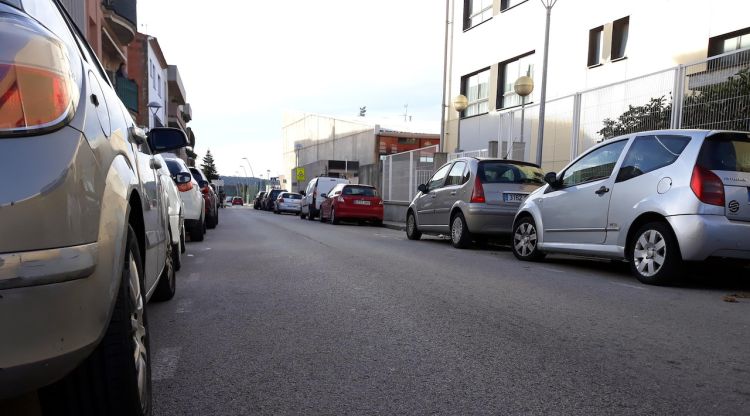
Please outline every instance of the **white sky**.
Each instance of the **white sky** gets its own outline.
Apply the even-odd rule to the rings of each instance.
[[[200,164],[207,148],[213,153],[220,174],[232,176],[241,171],[242,157],[249,157],[256,177],[270,168],[272,175],[280,174],[282,113],[286,110],[349,117],[357,116],[359,107],[367,105],[367,118],[398,118],[406,103],[414,121],[435,123],[435,130],[439,130],[444,37],[445,3],[437,0],[301,0],[273,1],[245,0],[202,2],[191,0],[143,0],[138,2],[139,31],[157,37],[168,63],[178,66],[194,114],[190,125],[195,131]]]

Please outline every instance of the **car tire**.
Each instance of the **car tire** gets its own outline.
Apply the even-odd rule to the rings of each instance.
[[[468,248],[471,244],[473,238],[467,226],[465,218],[461,212],[457,212],[451,219],[450,227],[451,233],[451,242],[454,247],[460,249]]]
[[[653,285],[665,285],[674,283],[682,270],[683,263],[677,241],[668,225],[662,222],[652,222],[639,227],[628,247],[627,253],[631,271],[641,283]]]
[[[73,371],[57,382],[38,391],[39,402],[43,414],[92,416],[97,415],[129,415],[146,416],[151,414],[151,370],[150,347],[144,284],[143,267],[135,231],[128,226],[126,249],[119,288],[110,320],[103,338],[92,353]]]
[[[524,216],[515,223],[513,230],[511,248],[516,258],[523,261],[538,261],[544,258],[545,254],[539,250],[537,246],[538,240],[538,234],[534,220],[528,216]]]
[[[172,255],[174,270],[178,272],[181,268],[181,253],[180,244],[172,244]]]
[[[186,252],[186,238],[184,225],[181,230],[180,243],[180,253],[183,254]]]
[[[174,249],[172,244],[168,242],[164,268],[161,274],[152,298],[155,301],[166,301],[173,298],[176,290],[176,269],[174,261]]]
[[[372,222],[372,225],[376,227],[382,227],[383,225],[383,220],[376,220]]]
[[[190,235],[191,241],[199,242],[204,240],[204,231],[205,227],[204,222],[202,217],[200,221],[193,226],[190,231]]]
[[[423,234],[418,230],[418,228],[415,216],[413,212],[409,212],[407,215],[406,226],[406,232],[408,240],[419,240]]]
[[[299,216],[300,219],[302,220],[306,219],[307,216],[300,211]]]
[[[308,217],[307,217],[309,221],[314,221],[315,219],[315,214],[316,214],[314,209],[312,208],[310,208],[309,211]]]
[[[218,210],[215,210],[215,214],[208,217],[207,216],[206,223],[206,227],[209,229],[215,229],[218,223]]]
[[[336,225],[339,224],[339,220],[335,215],[335,208],[332,207],[330,213],[330,222],[332,225]]]

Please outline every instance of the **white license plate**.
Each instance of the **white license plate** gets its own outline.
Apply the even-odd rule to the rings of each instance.
[[[519,203],[523,202],[528,195],[529,194],[521,193],[510,193],[506,192],[504,193],[503,194],[503,198],[504,202],[509,203]]]
[[[354,204],[361,205],[365,205],[369,206],[371,204],[370,201],[364,200],[356,200],[355,199]]]

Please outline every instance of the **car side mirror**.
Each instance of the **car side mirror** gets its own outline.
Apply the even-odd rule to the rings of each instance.
[[[554,172],[550,172],[546,174],[544,178],[545,182],[549,184],[550,186],[554,188],[559,187],[560,184],[556,173]]]
[[[177,173],[174,177],[174,181],[178,184],[185,184],[191,182],[191,177],[190,173],[184,172],[179,172],[181,173]]]
[[[186,135],[182,130],[176,128],[162,127],[158,127],[150,130],[147,135],[148,144],[153,153],[161,153],[189,146],[190,144]]]
[[[306,196],[306,192],[304,191],[300,191],[300,193],[302,196]]]
[[[424,193],[422,194],[426,194],[430,191],[429,190],[426,184],[419,184],[417,188],[419,192]]]
[[[328,198],[327,194],[323,193],[325,194],[321,194],[321,197],[325,199]]]

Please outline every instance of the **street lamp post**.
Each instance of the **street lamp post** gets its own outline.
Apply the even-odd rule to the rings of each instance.
[[[542,73],[542,80],[540,96],[539,122],[538,135],[537,152],[536,163],[541,167],[542,161],[543,140],[545,117],[547,72],[549,45],[549,36],[551,15],[551,11],[558,0],[541,0],[542,4],[546,10],[546,17],[545,40]]]
[[[251,174],[253,178],[255,177],[254,173],[248,158],[246,157],[241,158],[248,164],[248,166],[250,169]],[[258,183],[258,189],[256,192],[256,193],[260,191],[260,186]]]
[[[156,115],[158,111],[162,108],[162,106],[159,102],[153,101],[152,101],[147,104],[147,106],[151,111],[153,117],[149,126],[149,130],[150,129],[157,126],[155,126]]]
[[[526,98],[533,91],[534,85],[533,79],[529,76],[521,76],[515,81],[514,88],[515,93],[521,97],[521,117],[520,140],[522,143],[524,140],[525,112],[525,106]],[[513,140],[511,136],[511,140],[508,151],[506,152],[505,159],[512,154],[513,146]]]
[[[245,183],[243,195],[243,200],[246,201],[248,201],[247,200],[248,194],[247,196],[248,188],[249,184],[248,183],[247,171],[242,164],[240,166],[243,170],[245,174]]]
[[[455,152],[457,153],[461,151],[460,134],[461,112],[465,110],[468,106],[468,101],[467,97],[462,94],[460,94],[453,98],[453,104],[454,108],[458,113],[457,142]]]

